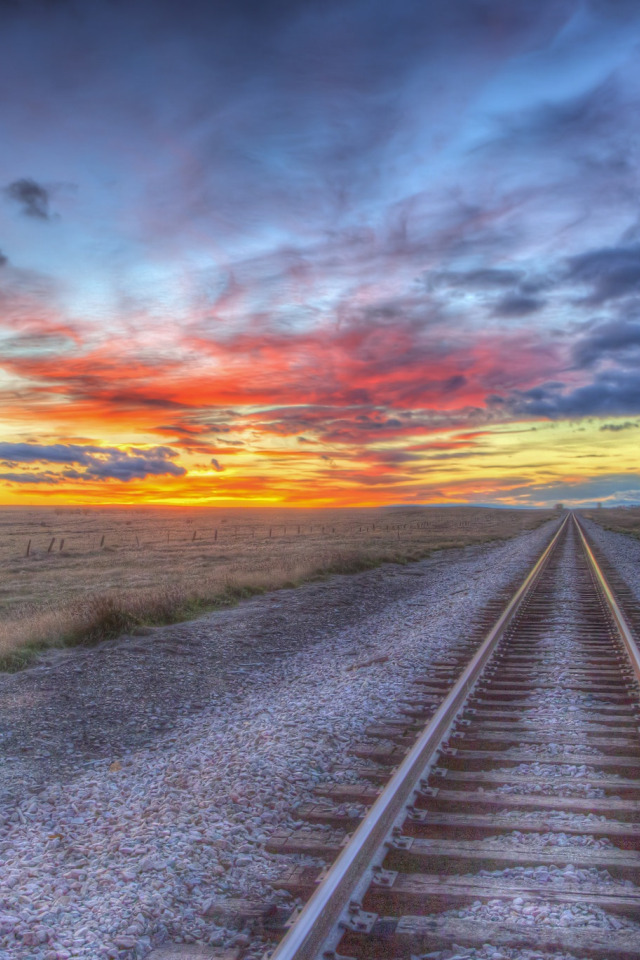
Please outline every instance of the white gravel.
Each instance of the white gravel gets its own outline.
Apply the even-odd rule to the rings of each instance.
[[[531,867],[519,866],[493,871],[483,869],[467,876],[481,877],[507,885],[513,881],[524,883],[549,884],[554,884],[561,888],[570,889],[572,885],[579,885],[584,884],[606,886],[613,893],[612,887],[618,888],[621,894],[634,893],[639,889],[631,880],[617,880],[612,877],[607,870],[595,868],[580,868],[568,863],[565,867],[549,866],[544,865]],[[466,875],[459,875],[456,879],[464,881]]]
[[[340,780],[345,774],[331,772],[332,762],[364,738],[366,725],[389,716],[394,702],[411,690],[411,678],[449,651],[466,634],[474,613],[510,582],[516,570],[521,577],[549,537],[552,524],[512,541],[441,554],[406,569],[389,568],[268,596],[185,625],[156,632],[165,644],[175,638],[176,706],[169,682],[163,686],[166,708],[154,704],[145,715],[144,737],[133,722],[130,738],[99,741],[100,725],[85,711],[83,748],[72,739],[80,692],[67,694],[68,708],[57,702],[58,722],[47,727],[45,746],[27,758],[15,751],[14,727],[25,714],[25,691],[36,689],[28,676],[3,678],[5,739],[2,751],[12,773],[0,814],[0,960],[53,960],[145,957],[153,944],[165,940],[230,945],[238,933],[221,928],[206,915],[212,897],[268,896],[268,880],[282,870],[260,845],[276,826],[296,827],[295,806],[310,799],[314,784]],[[71,654],[64,667],[94,682],[91,710],[99,712],[117,684],[120,696],[112,702],[124,728],[130,716],[136,718],[166,661],[147,656],[134,697],[122,700],[127,681],[116,674],[120,647],[116,645],[101,662],[99,652]],[[226,683],[206,695],[202,691],[202,655],[224,643],[227,626],[235,641],[244,643],[242,659],[231,644],[218,668]],[[290,618],[304,611],[305,597],[317,597],[320,589],[327,615],[311,640],[299,641]],[[263,646],[254,652],[256,612],[268,620],[267,610],[278,621],[271,631],[279,657]],[[369,582],[382,594],[374,613],[352,608]],[[61,683],[55,662],[36,676],[51,671],[50,693],[31,702],[29,710],[45,709]],[[197,709],[186,703],[190,683],[203,703]],[[392,593],[395,578],[411,578],[411,587]],[[100,689],[89,675],[107,660],[113,668],[99,668]],[[167,733],[161,733],[166,713],[172,717]],[[349,670],[376,657],[389,658]],[[109,741],[120,745],[117,753],[109,752]]]
[[[592,927],[601,930],[626,931],[640,935],[640,923],[624,916],[611,915],[595,905],[587,903],[572,904],[534,899],[524,896],[519,896],[514,898],[489,900],[486,904],[478,900],[469,906],[459,910],[453,910],[435,916],[471,919],[486,922],[504,922],[531,925],[538,925],[542,924],[572,928]]]
[[[567,756],[569,758],[573,755],[590,756],[594,757],[606,755],[601,749],[589,745],[577,743],[573,744],[562,744],[553,742],[546,744],[531,744],[523,742],[516,747],[511,747],[504,751],[504,755],[520,754],[524,751],[538,755],[543,759],[547,757]]]
[[[612,821],[605,816],[591,813],[585,814],[559,810],[544,811],[511,809],[506,811],[501,811],[500,816],[528,820],[535,820],[544,819],[545,821],[564,822],[567,827],[593,826],[599,823],[610,823],[614,822],[622,824],[622,821]]]
[[[570,954],[554,952],[550,953],[524,948],[495,947],[490,944],[484,944],[480,947],[476,948],[455,944],[450,948],[414,956],[411,960],[578,960],[575,956]]]
[[[640,603],[640,584],[638,575],[640,562],[640,540],[627,534],[606,530],[597,523],[583,517],[581,520],[588,535],[596,547],[600,549],[609,562],[615,567],[617,573],[624,579],[636,598]]]
[[[506,848],[523,847],[537,849],[572,846],[583,847],[587,846],[594,849],[617,849],[609,838],[598,838],[588,834],[566,834],[562,832],[542,833],[524,833],[520,831],[512,831],[508,833],[486,838],[484,842]]]
[[[616,773],[610,774],[602,770],[598,770],[591,765],[559,764],[548,764],[536,762],[532,763],[521,763],[513,767],[500,768],[499,773],[512,774],[548,779],[564,777],[583,778],[591,780],[604,779],[614,780],[621,778]]]
[[[607,792],[602,788],[593,787],[588,783],[579,782],[575,783],[569,780],[565,780],[557,783],[528,783],[506,784],[497,788],[496,793],[512,795],[535,795],[561,797],[576,797],[592,799],[602,799],[608,796]],[[618,797],[610,797],[610,799],[621,799]]]

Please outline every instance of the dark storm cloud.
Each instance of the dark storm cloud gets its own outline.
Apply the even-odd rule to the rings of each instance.
[[[448,378],[441,382],[442,389],[447,393],[456,391],[467,385],[468,382],[466,377],[460,374],[456,374],[449,378]]]
[[[601,304],[640,291],[640,244],[634,246],[605,248],[584,253],[569,260],[568,277],[571,281],[590,285],[592,290],[587,300],[593,304]]]
[[[451,274],[450,276],[459,278],[464,286],[471,287],[498,287],[513,286],[522,276],[519,271],[495,268],[487,268],[485,269],[475,270],[460,274]]]
[[[177,455],[173,449],[159,446],[146,449],[130,448],[126,451],[118,449],[90,445],[60,444],[47,445],[26,443],[5,443],[0,443],[0,459],[15,468],[19,463],[74,464],[83,467],[81,471],[75,469],[63,471],[64,478],[88,481],[114,479],[127,482],[132,480],[161,475],[184,476],[187,470],[172,462]],[[46,471],[38,473],[4,473],[1,479],[24,483],[57,483],[60,475]]]
[[[169,411],[171,410],[184,408],[186,404],[160,396],[151,396],[138,393],[132,393],[114,392],[109,397],[109,403],[114,406],[120,406],[126,408],[146,407],[151,409],[156,408]]]
[[[60,478],[54,475],[46,473],[39,474],[29,473],[0,473],[0,480],[12,483],[23,484],[43,484],[54,485],[60,483]]]
[[[91,454],[100,451],[101,447],[58,444],[47,445],[27,443],[13,443],[1,442],[0,447],[0,459],[24,463],[30,463],[42,461],[54,463],[77,463],[86,464],[90,462]]]
[[[0,251],[0,267],[5,266],[8,262],[8,257]]]
[[[545,300],[519,294],[510,294],[501,299],[494,307],[494,314],[501,317],[507,317],[512,316],[516,317],[525,316],[538,311],[545,305]]]
[[[426,276],[427,285],[431,288],[442,285],[467,289],[489,289],[507,287],[514,287],[523,277],[523,273],[517,270],[494,268],[487,268],[467,271],[437,271]]]
[[[640,371],[623,371],[618,369],[601,373],[590,383],[568,390],[563,384],[545,384],[527,391],[515,391],[508,397],[487,397],[487,404],[494,409],[501,407],[511,415],[553,419],[592,416],[618,416],[640,414]]]
[[[164,456],[154,456],[151,450],[150,455],[140,456],[132,456],[125,454],[113,456],[104,461],[94,461],[85,473],[84,480],[100,480],[113,479],[126,482],[137,479],[141,480],[151,476],[169,475],[176,476],[184,476],[187,470],[167,460]]]
[[[5,189],[6,196],[20,205],[23,214],[29,217],[46,221],[50,219],[49,206],[50,197],[48,191],[34,180],[27,178],[23,178],[10,183]]]
[[[225,468],[221,465],[218,459],[214,457],[212,457],[210,462],[216,472],[223,472]]]
[[[576,344],[573,352],[574,360],[577,366],[583,368],[591,367],[602,360],[613,360],[624,366],[637,365],[640,358],[640,321],[613,320],[593,326]]]

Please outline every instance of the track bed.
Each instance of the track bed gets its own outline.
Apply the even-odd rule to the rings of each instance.
[[[351,766],[359,774],[356,782],[317,788],[317,801],[298,809],[305,826],[271,837],[267,849],[286,856],[279,886],[308,903],[293,916],[283,940],[268,951],[275,960],[301,960],[314,957],[395,958],[487,956],[567,954],[585,958],[640,958],[640,701],[636,636],[616,603],[575,519],[571,515],[479,649],[472,653],[465,644],[415,683],[415,696],[399,704],[385,723],[371,727]],[[265,908],[262,933],[278,938],[282,933],[282,916]],[[332,867],[323,871],[301,860],[300,855],[318,857]]]

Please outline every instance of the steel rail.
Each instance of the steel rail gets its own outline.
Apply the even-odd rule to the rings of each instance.
[[[503,634],[545,566],[569,519],[567,514],[552,539],[474,655],[385,788],[284,937],[272,952],[270,960],[315,960],[346,909],[361,876],[388,835],[395,821],[404,808],[450,728]]]
[[[622,611],[614,597],[608,582],[595,557],[579,520],[572,514],[573,519],[576,525],[592,571],[605,597],[619,633],[631,662],[636,679],[640,682],[640,652],[632,632]]]

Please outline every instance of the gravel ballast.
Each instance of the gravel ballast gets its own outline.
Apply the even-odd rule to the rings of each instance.
[[[640,561],[640,541],[631,535],[603,529],[597,522],[583,517],[581,521],[589,538],[615,568],[616,572],[623,578],[639,603],[640,601],[640,581],[638,576]]]
[[[348,770],[332,772],[334,761],[347,758],[351,747],[364,739],[367,725],[389,716],[398,697],[412,690],[411,680],[467,635],[475,613],[515,579],[521,579],[550,537],[555,522],[513,540],[442,553],[407,567],[389,567],[267,595],[188,623],[101,645],[98,649],[49,654],[40,667],[1,677],[0,752],[4,769],[0,810],[0,959],[54,960],[146,957],[153,945],[165,941],[231,945],[239,934],[214,922],[211,903],[225,897],[270,897],[268,880],[282,872],[276,858],[265,853],[261,844],[276,827],[297,827],[296,805],[311,799],[314,785],[350,778]]]

